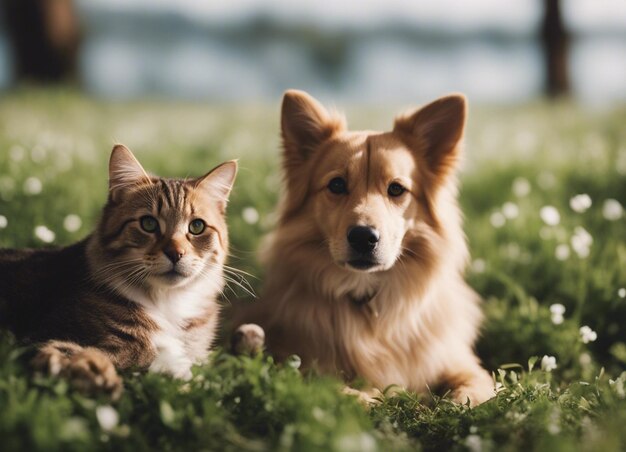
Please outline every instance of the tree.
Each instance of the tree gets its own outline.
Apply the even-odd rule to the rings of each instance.
[[[569,36],[563,20],[560,0],[543,0],[544,4],[544,13],[541,28],[541,39],[544,57],[545,73],[545,92],[550,98],[559,97],[568,94],[570,89],[568,73],[568,65],[567,60],[568,52]]]
[[[18,80],[24,79],[41,82],[58,82],[73,78],[75,74],[80,37],[78,22],[72,0],[0,0],[0,11],[3,15],[15,62],[15,75]]]

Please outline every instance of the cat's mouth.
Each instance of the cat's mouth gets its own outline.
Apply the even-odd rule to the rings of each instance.
[[[174,268],[170,270],[160,274],[159,276],[166,279],[171,280],[179,280],[188,276],[184,274],[178,270]]]

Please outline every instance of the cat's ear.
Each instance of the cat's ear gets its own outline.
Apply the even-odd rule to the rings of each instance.
[[[231,160],[223,163],[212,170],[204,176],[199,178],[192,182],[196,190],[201,190],[217,201],[219,208],[222,213],[225,211],[226,205],[237,174],[238,165],[236,160]]]
[[[139,185],[150,182],[150,178],[139,162],[128,148],[120,144],[118,144],[113,147],[110,158],[109,165],[109,191],[112,196],[122,190],[138,186]]]
[[[281,127],[285,160],[285,165],[289,167],[306,160],[319,145],[330,138],[335,134],[345,129],[345,119],[338,115],[329,113],[318,101],[305,92],[297,90],[289,90],[284,93],[281,111]]]
[[[461,94],[453,94],[441,98],[423,107],[412,114],[395,119],[394,131],[402,134],[413,151],[418,153],[426,162],[432,174],[441,181],[454,170],[460,153],[460,143],[463,136],[467,113],[467,104],[465,96]]]

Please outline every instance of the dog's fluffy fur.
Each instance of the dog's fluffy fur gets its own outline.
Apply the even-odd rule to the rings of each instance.
[[[472,350],[481,318],[478,295],[462,279],[468,255],[457,198],[457,185],[454,172],[460,152],[466,117],[466,99],[461,95],[446,96],[412,113],[396,119],[392,132],[347,131],[343,117],[329,112],[305,92],[288,91],[283,98],[281,123],[284,148],[283,160],[286,187],[276,229],[267,239],[263,253],[266,281],[262,298],[239,320],[258,323],[266,330],[268,350],[280,359],[295,353],[301,357],[304,365],[351,380],[359,376],[380,390],[393,384],[418,392],[437,387],[448,387],[458,402],[481,403],[493,395],[493,382]],[[369,226],[380,232],[380,239],[367,267],[354,267],[346,234],[355,225]],[[329,190],[329,182],[338,176],[346,182],[346,192],[337,194]],[[407,190],[396,197],[388,193],[390,184],[396,182]]]

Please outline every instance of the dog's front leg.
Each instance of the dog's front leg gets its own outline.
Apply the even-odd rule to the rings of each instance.
[[[377,388],[373,388],[366,390],[361,390],[355,389],[349,386],[345,386],[342,390],[342,393],[346,395],[352,396],[357,398],[358,402],[367,407],[380,403],[381,398],[382,394]]]
[[[458,403],[465,404],[469,399],[470,406],[476,406],[492,398],[495,394],[494,383],[492,378],[487,371],[480,366],[473,357],[472,362],[458,364],[445,372],[442,376],[442,381],[444,385],[452,391],[451,395],[454,401]]]

